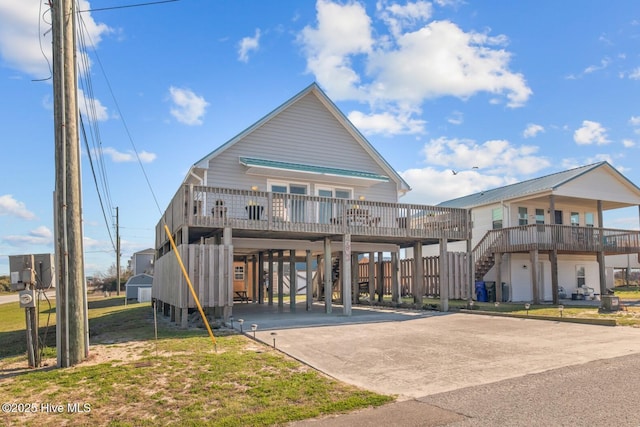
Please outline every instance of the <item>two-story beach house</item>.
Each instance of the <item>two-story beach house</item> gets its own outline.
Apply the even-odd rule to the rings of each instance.
[[[437,205],[442,207],[470,209],[473,224],[472,231],[473,262],[476,280],[502,284],[494,287],[497,301],[553,301],[556,305],[560,298],[597,298],[607,292],[606,255],[628,254],[637,260],[640,252],[639,231],[603,228],[603,212],[610,210],[640,206],[640,189],[607,162],[600,162],[447,201]],[[458,244],[453,243],[448,250],[466,250]]]
[[[285,309],[283,267],[287,263],[291,275],[302,262],[306,264],[306,308],[310,309],[312,301],[324,298],[325,310],[331,311],[332,297],[336,290],[345,314],[349,314],[360,284],[357,276],[359,255],[390,253],[396,272],[399,249],[437,243],[469,239],[469,217],[465,209],[399,203],[399,198],[410,190],[409,186],[349,121],[318,86],[315,82],[239,134],[192,165],[157,226],[156,234],[153,296],[175,320],[185,323],[188,310],[194,308],[194,299],[188,289],[175,252],[180,255],[202,306],[219,310],[224,317],[229,316],[234,301],[273,304],[275,296],[279,309]],[[286,310],[295,310],[298,287],[295,279],[289,281],[290,291]],[[422,263],[417,263],[415,270],[417,287],[422,284]],[[394,275],[393,298],[397,301],[400,288]],[[369,279],[370,293],[378,286]],[[417,291],[415,297],[419,300],[423,294]],[[170,235],[175,242],[176,252],[170,240]]]

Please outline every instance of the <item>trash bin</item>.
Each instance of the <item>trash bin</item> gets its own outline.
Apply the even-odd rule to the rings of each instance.
[[[502,282],[502,302],[508,302],[509,300],[509,287],[506,283]]]
[[[486,302],[488,301],[487,296],[487,292],[486,288],[485,283],[484,281],[476,281],[475,283],[476,299],[478,302]]]
[[[491,281],[490,281],[485,282],[485,283],[487,291],[487,298],[488,302],[496,302],[496,283]]]

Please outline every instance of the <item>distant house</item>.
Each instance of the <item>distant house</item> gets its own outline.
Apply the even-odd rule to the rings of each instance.
[[[136,300],[139,302],[144,302],[151,301],[152,293],[153,276],[143,273],[141,274],[134,275],[129,278],[125,285],[125,294],[127,300]]]
[[[607,286],[612,286],[612,278],[607,278],[605,256],[624,255],[624,266],[631,258],[636,265],[640,251],[639,230],[603,229],[603,212],[627,207],[640,206],[640,189],[607,162],[601,162],[485,191],[444,202],[437,206],[469,209],[473,223],[472,234],[473,259],[476,280],[504,284],[494,288],[498,300],[527,301],[558,301],[559,297],[587,298],[605,292]],[[467,251],[461,244],[451,244],[449,250]],[[611,259],[621,264],[620,257]]]
[[[399,203],[399,198],[410,190],[409,186],[353,125],[316,84],[312,84],[239,134],[196,162],[190,169],[156,228],[156,254],[153,295],[173,318],[185,321],[187,310],[195,306],[179,267],[169,236],[173,238],[203,306],[220,310],[228,317],[234,301],[272,304],[276,296],[279,308],[283,306],[285,264],[306,263],[306,302],[324,299],[326,311],[331,311],[331,298],[323,298],[336,291],[346,314],[350,314],[352,300],[356,301],[352,285],[358,278],[352,274],[358,270],[357,254],[390,253],[395,263],[401,248],[437,242],[445,237],[450,240],[467,239],[468,233],[467,212],[461,209]],[[413,217],[431,214],[431,222],[417,223]],[[398,300],[398,284],[394,274],[393,299]],[[295,310],[296,292],[291,294],[289,308]],[[314,275],[310,270],[312,265],[318,267]]]
[[[129,262],[129,269],[133,275],[144,274],[153,275],[154,266],[155,250],[151,248],[143,250],[133,253],[133,254]]]

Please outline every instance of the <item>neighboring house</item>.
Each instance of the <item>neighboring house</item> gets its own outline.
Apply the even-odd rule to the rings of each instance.
[[[155,250],[151,248],[136,252],[132,256],[129,262],[129,269],[133,275],[143,274],[153,275],[153,267],[155,255]]]
[[[167,232],[172,236],[203,306],[220,310],[228,317],[234,299],[273,303],[276,284],[279,307],[283,307],[284,263],[306,262],[307,310],[313,298],[321,298],[326,288],[333,291],[335,271],[339,271],[339,289],[345,314],[351,311],[353,273],[357,271],[357,254],[390,252],[396,263],[400,248],[436,243],[442,239],[459,240],[468,238],[468,219],[466,210],[398,203],[399,198],[411,189],[316,84],[312,84],[263,118],[195,163],[190,169],[156,228],[156,258],[153,297],[162,303],[164,311],[186,323],[186,311],[195,306],[184,279]],[[326,310],[331,311],[331,298],[324,298]],[[292,293],[290,309],[294,311],[296,299]],[[432,220],[420,222],[414,219],[427,216]],[[398,298],[397,288],[394,284],[394,300]],[[312,275],[311,265],[318,266]]]
[[[130,277],[126,283],[125,288],[126,289],[125,294],[127,300],[134,299],[140,302],[146,302],[151,300],[153,278],[151,275],[142,273]]]
[[[627,254],[637,263],[640,246],[638,230],[624,230],[603,228],[603,212],[640,205],[640,189],[605,161],[443,202],[437,206],[470,209],[473,223],[472,235],[473,259],[476,279],[506,284],[495,288],[497,300],[528,301],[552,301],[557,304],[563,289],[568,298],[593,290],[590,294],[603,294],[612,283],[606,276],[605,256]],[[449,250],[467,251],[461,244],[451,244]],[[503,290],[510,295],[501,295]]]

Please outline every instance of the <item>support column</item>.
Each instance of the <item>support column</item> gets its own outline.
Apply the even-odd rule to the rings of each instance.
[[[424,268],[422,252],[422,242],[418,242],[414,244],[414,275],[413,279],[414,285],[413,289],[414,299],[414,303],[415,303],[422,307],[425,286],[424,281]]]
[[[369,276],[368,280],[369,296],[369,300],[370,304],[373,304],[375,295],[375,288],[376,290],[375,281],[375,260],[374,253],[370,251],[369,256],[369,263],[368,270]]]
[[[267,283],[268,291],[268,305],[273,307],[273,298],[274,290],[273,292],[274,284],[273,264],[274,262],[273,251],[269,249],[268,254],[268,285]]]
[[[252,257],[252,264],[251,262],[252,268],[251,267],[252,275],[252,302],[255,303],[258,301],[257,294],[258,283],[259,283],[256,257],[254,254]]]
[[[496,280],[495,287],[495,298],[496,302],[502,302],[502,259],[503,253],[497,252],[495,255]]]
[[[352,304],[358,304],[360,295],[359,286],[359,272],[358,253],[351,253],[351,272]]]
[[[305,259],[306,263],[306,301],[305,308],[306,306],[306,311],[310,311],[312,307],[313,301],[313,292],[312,285],[313,287],[312,278],[312,268],[311,251],[306,249]]]
[[[290,312],[296,312],[296,303],[297,285],[296,258],[296,250],[290,250],[290,256],[289,260],[290,268],[289,267],[290,273]]]
[[[557,305],[559,303],[558,294],[558,272],[557,249],[554,248],[550,253],[549,257],[551,265],[551,270],[552,298],[553,304]]]
[[[281,249],[278,253],[278,308],[279,312],[283,312],[284,302],[283,298],[284,296],[284,255]]]
[[[351,234],[348,233],[343,235],[343,242],[341,274],[343,311],[344,316],[351,316],[352,312],[352,285],[351,278],[352,280],[351,267]]]
[[[324,289],[325,311],[328,314],[332,312],[332,274],[331,251],[331,242],[329,238],[325,236],[324,243]]]
[[[607,291],[606,284],[606,271],[605,264],[604,241],[604,235],[602,230],[603,224],[603,211],[602,200],[597,200],[598,221],[600,229],[600,237],[601,239],[597,255],[597,259],[599,267],[600,296],[606,295]]]
[[[378,262],[376,275],[377,279],[376,286],[377,284],[377,296],[378,302],[382,303],[384,295],[384,274],[383,253],[378,251]]]
[[[264,301],[265,280],[264,259],[264,252],[258,252],[258,303],[263,305]]]
[[[399,270],[398,261],[399,255],[397,250],[391,253],[391,275],[392,297],[392,302],[396,304],[400,304],[400,295],[399,280],[398,276]]]
[[[532,300],[534,304],[540,304],[540,293],[541,285],[538,281],[538,273],[539,257],[539,253],[537,249],[530,251],[531,274],[532,292]]]
[[[449,302],[448,259],[447,251],[448,239],[442,237],[439,241],[439,265],[440,299],[441,311],[448,312],[449,306]]]

